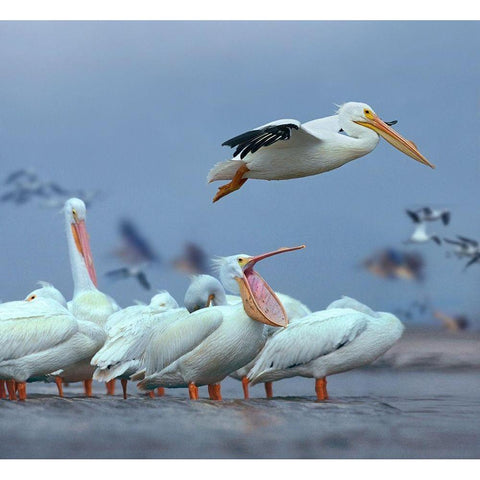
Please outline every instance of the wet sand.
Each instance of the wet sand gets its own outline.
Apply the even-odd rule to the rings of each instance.
[[[330,377],[327,382],[331,399],[326,402],[317,402],[314,397],[313,380],[299,378],[284,380],[274,384],[275,399],[266,400],[261,385],[252,388],[250,401],[241,400],[241,384],[229,378],[223,384],[224,402],[207,401],[206,387],[200,388],[201,400],[191,403],[185,389],[167,390],[165,397],[150,399],[137,392],[133,384],[129,385],[130,397],[123,401],[117,384],[117,396],[106,397],[103,384],[94,384],[94,398],[84,399],[79,383],[65,389],[65,398],[58,398],[54,384],[32,384],[28,386],[28,402],[0,401],[0,418],[3,439],[10,439],[0,444],[0,458],[480,458],[480,377],[477,365],[447,368],[432,367],[390,368],[388,356],[375,366]],[[406,353],[423,334],[413,332],[390,352],[391,360],[400,352]],[[444,342],[447,335],[430,335],[430,341],[423,338],[423,344],[434,350],[431,342]],[[466,335],[465,346],[476,336]],[[458,347],[462,344],[447,341],[447,345]],[[451,347],[443,348],[444,355]]]

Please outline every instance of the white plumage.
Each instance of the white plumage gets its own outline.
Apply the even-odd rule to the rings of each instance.
[[[79,321],[65,308],[65,301],[60,292],[50,285],[44,284],[43,287],[30,293],[25,301],[17,301],[0,304],[0,378],[23,383],[30,379],[39,378],[80,360],[86,351],[93,352],[97,347],[99,341],[103,341],[104,335],[102,330],[92,323]]]
[[[404,328],[401,322],[392,314],[384,312],[373,312],[370,308],[351,298],[346,297],[333,303],[325,310],[313,313],[298,322],[294,322],[285,329],[272,337],[261,353],[257,362],[248,376],[252,384],[296,376],[301,376],[324,380],[326,376],[342,372],[369,364],[389,349],[401,336]],[[316,391],[319,399],[327,398],[325,383],[323,392]]]
[[[113,314],[108,318],[105,328],[107,335],[107,339],[104,345],[91,360],[91,364],[96,367],[93,377],[95,380],[107,382],[117,377],[126,379],[143,367],[142,357],[154,331],[156,325],[162,318],[160,314],[171,309],[178,309],[178,304],[168,292],[161,292],[152,297],[149,305],[137,305],[128,307]]]
[[[97,349],[93,352],[88,350],[80,361],[63,369],[63,371],[57,376],[65,382],[73,382],[84,381],[86,396],[91,396],[91,380],[95,368],[89,364],[93,354],[100,349],[106,338],[104,327],[109,316],[120,309],[113,299],[97,289],[96,275],[91,252],[88,234],[86,228],[86,207],[82,200],[73,197],[65,202],[64,211],[68,247],[74,286],[74,293],[73,298],[68,304],[68,308],[76,319],[94,323],[103,330],[103,341],[98,343]],[[99,341],[99,338],[92,338],[92,341]]]
[[[192,312],[210,305],[216,306],[235,305],[240,305],[242,301],[241,296],[227,295],[220,281],[209,275],[200,275],[192,276],[192,281],[186,292],[184,302],[188,310]],[[311,311],[301,302],[287,295],[276,292],[275,293],[282,304],[288,316],[289,322],[295,321],[311,313]],[[249,397],[248,388],[248,383],[246,377],[248,373],[253,366],[257,358],[255,358],[237,370],[229,374],[232,378],[242,381],[245,399]],[[264,325],[264,331],[265,339],[281,330],[280,328],[268,325]]]
[[[247,179],[283,180],[320,174],[337,168],[372,151],[377,145],[381,136],[398,149],[407,155],[424,164],[433,167],[412,142],[401,137],[390,125],[397,122],[384,123],[368,104],[356,102],[348,102],[341,106],[335,115],[303,123],[293,119],[286,119],[274,121],[228,140],[222,144],[236,148],[233,159],[217,163],[210,171],[207,178],[208,182],[220,180],[233,180],[229,183],[221,187],[214,198],[214,202],[240,188]]]
[[[441,244],[440,238],[435,234],[431,234],[427,233],[426,223],[423,222],[415,224],[415,229],[410,238],[403,243],[425,243],[431,241],[433,241],[439,245]]]
[[[244,255],[237,255],[221,259],[220,277],[224,286],[234,291],[238,290],[237,281],[240,288],[243,304],[216,306],[201,309],[176,322],[167,330],[159,335],[154,335],[145,354],[145,379],[137,385],[142,389],[152,389],[156,387],[189,387],[191,398],[198,398],[197,385],[208,385],[211,398],[220,400],[219,383],[228,375],[253,359],[265,342],[264,323],[282,322],[285,312],[269,287],[252,268],[262,258],[293,249],[281,249],[275,252],[255,257]],[[248,304],[255,321],[247,315],[243,307]],[[265,311],[265,305],[270,306]],[[266,311],[270,312],[265,316]]]

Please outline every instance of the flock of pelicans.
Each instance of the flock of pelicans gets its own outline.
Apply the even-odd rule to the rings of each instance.
[[[219,279],[206,275],[195,276],[185,295],[183,309],[166,290],[156,294],[148,305],[139,304],[121,309],[113,299],[99,290],[86,227],[86,205],[80,198],[69,198],[64,205],[67,240],[74,286],[73,299],[67,303],[61,292],[47,283],[27,295],[25,300],[0,304],[0,398],[26,400],[26,382],[54,380],[62,396],[64,383],[83,382],[86,396],[92,396],[92,380],[107,382],[107,393],[113,394],[116,379],[120,379],[125,399],[128,380],[138,381],[137,387],[148,392],[166,388],[188,388],[190,399],[198,399],[198,386],[207,385],[210,400],[221,400],[220,383],[229,375],[242,381],[244,397],[248,398],[248,384],[264,383],[267,396],[272,397],[272,382],[288,377],[299,376],[314,378],[317,400],[327,400],[326,377],[371,363],[390,348],[402,335],[403,325],[393,314],[375,311],[352,298],[344,297],[331,303],[325,310],[312,312],[298,300],[274,291],[254,268],[260,260],[305,248],[301,246],[280,249],[257,256],[239,254],[214,260]],[[367,104],[350,102],[340,107],[335,115],[302,124],[295,120],[276,121],[228,140],[225,144],[236,148],[233,159],[216,165],[209,174],[209,180],[231,180],[215,194],[214,202],[240,188],[249,178],[266,179],[287,179],[317,174],[334,169],[373,150],[381,136],[398,149],[423,164],[433,167],[412,142],[403,138],[391,126],[394,122],[383,122]]]

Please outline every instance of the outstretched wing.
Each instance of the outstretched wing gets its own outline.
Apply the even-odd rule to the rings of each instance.
[[[151,286],[144,272],[139,272],[137,276],[137,278],[140,284],[144,289],[149,290],[151,289]]]
[[[407,209],[406,212],[413,221],[413,222],[417,223],[420,222],[420,218],[418,214],[412,211]]]
[[[292,323],[285,329],[272,337],[266,344],[248,377],[253,383],[264,373],[276,370],[283,370],[306,364],[318,358],[329,354],[351,343],[367,329],[368,316],[360,312],[350,309],[332,309],[313,313],[301,321]]]
[[[467,243],[475,247],[478,247],[479,244],[478,241],[465,237],[458,235],[457,234],[457,238],[458,238],[463,242]]]
[[[286,140],[290,139],[293,129],[298,130],[301,125],[297,120],[286,119],[273,122],[242,134],[225,141],[221,146],[229,146],[232,148],[237,147],[232,157],[240,156],[240,160],[250,153],[254,153],[263,147],[269,146],[280,140]]]
[[[118,280],[122,279],[127,278],[130,276],[130,272],[128,268],[120,268],[118,269],[112,270],[105,273],[105,276],[113,280]]]
[[[466,264],[464,269],[468,268],[468,267],[477,262],[480,261],[480,253],[478,254],[477,254]]]
[[[449,239],[444,237],[443,241],[444,240],[447,243],[455,245],[462,247],[464,247],[466,246],[465,243],[460,241],[454,240]]]

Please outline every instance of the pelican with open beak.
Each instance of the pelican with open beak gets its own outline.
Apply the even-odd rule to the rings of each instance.
[[[284,327],[289,323],[285,310],[277,296],[270,287],[253,268],[261,260],[275,255],[305,248],[302,246],[281,249],[261,255],[251,256],[242,254],[219,258],[215,262],[218,269],[221,282],[226,289],[241,295],[243,303],[213,306],[195,311],[174,322],[170,328],[162,331],[161,335],[152,335],[150,344],[144,355],[146,372],[144,380],[137,385],[144,390],[152,390],[158,387],[176,388],[188,386],[191,399],[198,399],[198,385],[208,385],[210,398],[214,400],[221,400],[220,382],[227,376],[253,360],[265,343],[264,325]],[[179,314],[174,312],[165,312],[165,316]]]

